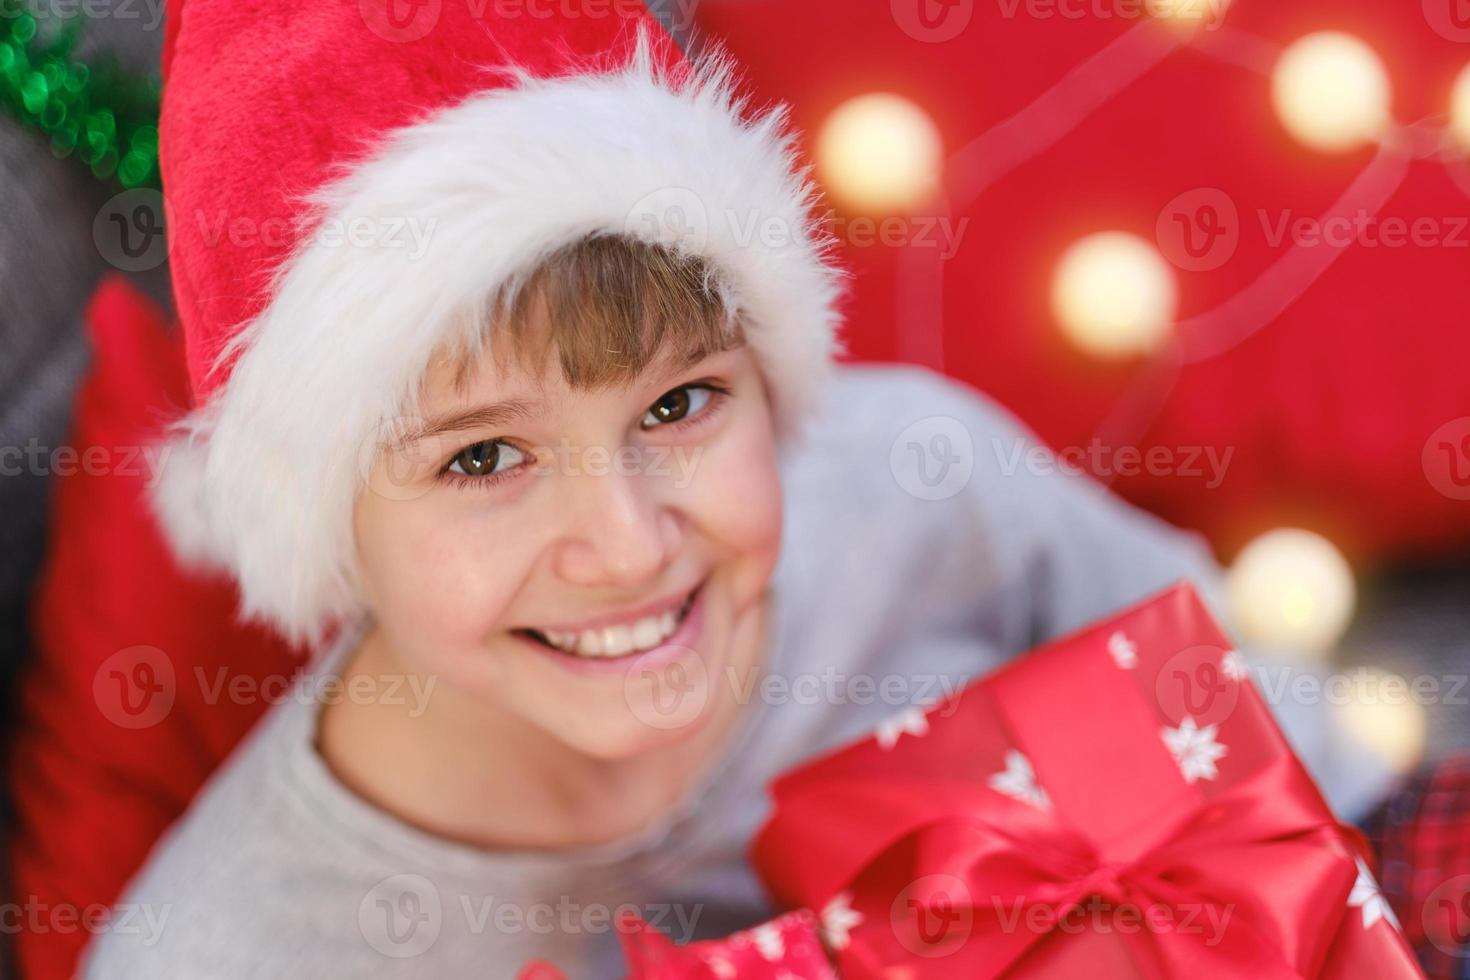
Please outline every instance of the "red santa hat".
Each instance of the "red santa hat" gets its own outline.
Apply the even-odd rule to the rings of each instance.
[[[317,643],[332,624],[363,613],[350,514],[378,434],[408,405],[436,349],[484,326],[467,313],[558,248],[599,233],[626,235],[707,260],[730,307],[739,313],[771,393],[779,437],[794,437],[838,354],[837,275],[812,224],[813,194],[777,110],[754,112],[732,93],[731,66],[722,58],[689,59],[639,3],[561,4],[559,14],[482,0],[170,0],[160,144],[172,274],[196,403],[177,427],[152,502],[179,557],[226,568],[240,583],[243,615],[270,623],[294,640]]]

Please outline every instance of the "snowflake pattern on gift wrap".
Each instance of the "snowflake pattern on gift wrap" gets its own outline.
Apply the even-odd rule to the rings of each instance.
[[[723,980],[732,980],[738,976],[736,968],[727,957],[719,953],[713,953],[704,957],[704,961],[718,979]]]
[[[1193,717],[1186,715],[1177,728],[1164,727],[1161,732],[1161,737],[1172,754],[1186,782],[1192,784],[1200,779],[1214,780],[1218,775],[1217,762],[1227,754],[1228,748],[1217,741],[1217,725],[1211,724],[1200,728]]]
[[[929,725],[926,713],[922,707],[911,707],[888,719],[879,724],[875,732],[875,737],[880,749],[891,750],[903,734],[910,734],[918,737],[928,733]]]
[[[1107,643],[1108,651],[1119,668],[1132,671],[1137,665],[1137,646],[1121,631],[1116,631],[1109,636]]]
[[[766,923],[753,929],[751,933],[752,940],[761,956],[768,961],[777,962],[785,956],[785,947],[782,933],[779,927],[771,923]]]
[[[1358,873],[1347,900],[1349,907],[1361,908],[1363,929],[1369,928],[1381,919],[1385,919],[1396,928],[1400,928],[1399,924],[1366,863],[1361,857],[1356,857]]]
[[[750,966],[746,953],[753,952],[774,968],[774,973],[761,969],[755,969],[760,976],[772,975],[777,980],[802,980],[788,968],[787,957],[805,951],[809,956],[813,951],[803,943],[801,950],[789,949],[786,943],[789,930],[799,930],[807,936],[817,923],[810,910],[800,910],[732,935],[717,949],[697,953],[700,960],[718,980],[733,980],[741,974],[742,968],[737,962]]]
[[[768,922],[732,935],[727,942],[731,950],[745,950],[753,947],[760,957],[768,962],[777,963],[785,957],[786,949],[781,925],[776,922]],[[706,961],[717,974],[725,976],[725,971],[734,971],[734,966],[724,954],[718,952],[711,954]],[[728,976],[734,976],[735,972],[730,972]]]
[[[823,940],[830,949],[837,951],[846,948],[850,941],[850,931],[862,923],[863,915],[851,907],[852,896],[850,892],[843,891],[836,894],[822,909],[820,915],[820,930]]]
[[[1221,670],[1229,679],[1239,682],[1245,680],[1249,674],[1249,666],[1243,654],[1238,649],[1231,649],[1224,654],[1221,661]]]
[[[991,775],[986,783],[998,793],[1043,810],[1051,809],[1052,804],[1046,791],[1037,784],[1034,768],[1027,756],[1018,750],[1012,749],[1005,754],[1006,769],[1001,772]]]

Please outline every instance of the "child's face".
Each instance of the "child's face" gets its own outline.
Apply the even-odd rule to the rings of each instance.
[[[426,380],[421,416],[432,421],[519,399],[522,411],[503,420],[464,418],[462,426],[382,451],[353,517],[362,575],[383,641],[406,669],[430,674],[460,697],[515,715],[589,757],[620,758],[687,736],[754,667],[761,652],[749,638],[781,541],[781,497],[768,399],[755,358],[743,345],[686,367],[656,359],[632,384],[585,392],[567,386],[554,355],[540,377],[486,356],[459,394],[447,366],[436,365]],[[527,631],[546,633],[563,646],[620,651],[609,657],[551,649]],[[618,627],[580,632],[577,627],[611,617]],[[680,619],[684,599],[699,587],[691,610]],[[637,611],[656,603],[652,618]]]

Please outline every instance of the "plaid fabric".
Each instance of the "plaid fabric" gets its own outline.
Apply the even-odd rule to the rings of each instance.
[[[1421,773],[1366,820],[1362,827],[1377,855],[1379,883],[1430,980],[1470,980],[1470,754],[1448,759]]]

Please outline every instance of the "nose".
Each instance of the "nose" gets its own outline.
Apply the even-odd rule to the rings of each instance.
[[[654,582],[679,553],[683,535],[680,517],[664,499],[660,481],[641,474],[611,472],[597,475],[582,474],[567,480],[565,520],[566,530],[557,553],[557,573],[570,584],[593,587],[635,587]]]

